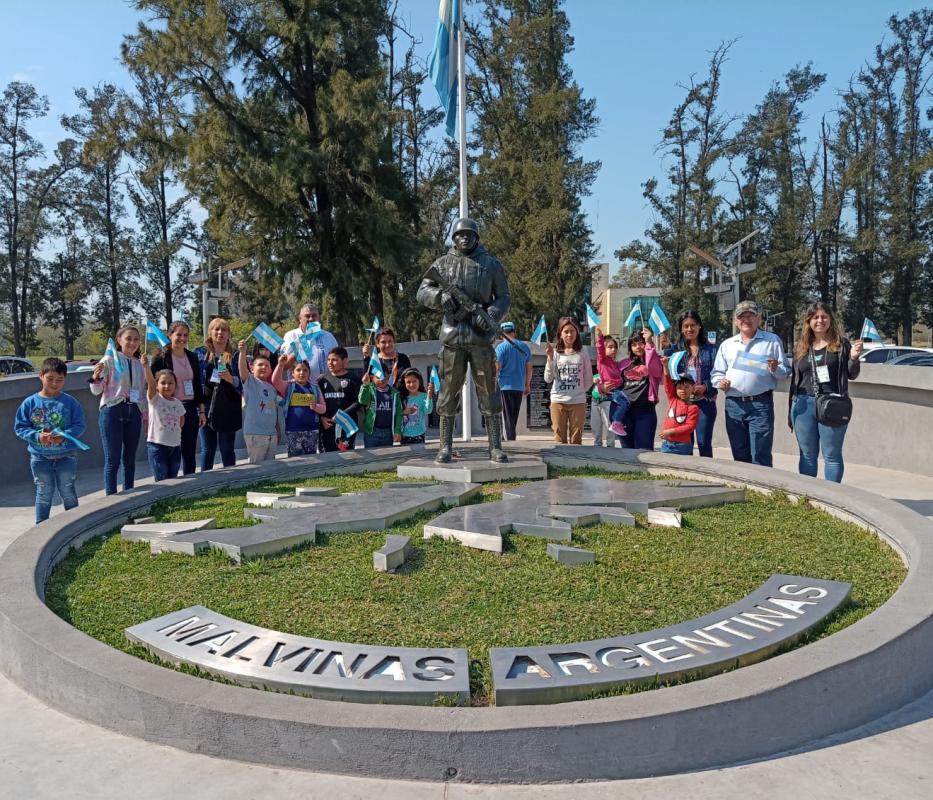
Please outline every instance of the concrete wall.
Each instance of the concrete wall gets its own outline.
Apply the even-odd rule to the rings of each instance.
[[[860,379],[849,384],[854,403],[853,419],[847,434],[844,453],[848,462],[933,475],[933,368],[863,364]],[[0,466],[0,481],[28,481],[30,476],[25,444],[13,434],[13,418],[22,399],[40,388],[35,375],[0,379],[0,446],[6,454]],[[83,405],[88,425],[84,439],[93,449],[80,455],[80,469],[102,469],[103,460],[98,429],[98,399],[90,394],[86,373],[68,374],[64,388]],[[783,381],[775,395],[776,423],[774,452],[798,454],[797,442],[785,422],[787,406],[787,381]],[[412,363],[426,378],[430,366],[437,363],[438,341],[400,343],[399,349],[408,355]],[[714,445],[729,446],[724,423],[723,398],[720,397]],[[472,396],[472,428],[475,436],[485,435],[475,392]],[[363,369],[363,360],[359,347],[348,348],[351,369]],[[536,366],[544,365],[544,347],[531,345]],[[667,410],[666,397],[657,406],[660,421]],[[518,432],[526,433],[524,405]],[[144,435],[137,455],[145,460]],[[534,429],[540,433],[547,433],[546,429]],[[595,351],[591,355],[595,364]]]

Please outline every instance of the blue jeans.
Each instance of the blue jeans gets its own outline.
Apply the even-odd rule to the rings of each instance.
[[[685,443],[671,442],[666,440],[662,440],[660,451],[666,453],[691,456],[693,452],[693,443]]]
[[[654,440],[657,424],[656,408],[652,405],[646,406],[630,407],[623,423],[626,429],[626,436],[619,437],[623,447],[633,449],[653,450]]]
[[[699,455],[703,457],[713,457],[712,446],[714,428],[718,412],[715,400],[704,400],[694,404],[698,407],[700,414],[695,433],[695,438]]]
[[[725,403],[727,432],[734,460],[741,462],[752,463],[768,467],[772,467],[772,450],[774,430],[774,417],[773,394],[761,399],[741,401],[727,396]]]
[[[216,452],[219,446],[223,466],[227,467],[236,465],[235,444],[236,432],[216,432],[208,425],[200,428],[201,464],[201,471],[207,471],[213,469]]]
[[[142,417],[137,403],[125,401],[114,406],[100,408],[99,427],[104,458],[104,488],[107,495],[115,494],[117,490],[117,477],[122,459],[123,469],[123,487],[125,491],[134,487],[136,453],[141,433]]]
[[[30,465],[36,489],[35,500],[35,518],[37,524],[49,518],[56,488],[61,497],[65,510],[79,506],[75,484],[76,472],[76,458],[69,455],[52,458],[30,454]]]
[[[815,410],[815,397],[807,395],[796,395],[792,410],[792,419],[793,429],[800,449],[799,470],[801,474],[816,477],[818,470],[818,457],[821,447],[824,460],[824,476],[827,481],[841,482],[844,471],[842,451],[847,425],[836,427],[827,426],[817,422]]]
[[[625,424],[625,415],[629,412],[630,404],[628,399],[623,390],[616,390],[611,393],[611,400],[609,412],[610,422]]]
[[[389,446],[393,446],[393,430],[385,428],[374,428],[372,433],[364,433],[364,444],[365,448],[371,448]]]
[[[181,461],[181,446],[173,447],[156,443],[147,442],[148,459],[156,482],[177,477]]]

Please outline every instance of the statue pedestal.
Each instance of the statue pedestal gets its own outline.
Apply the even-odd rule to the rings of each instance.
[[[547,479],[547,465],[540,459],[528,456],[510,456],[509,462],[501,464],[489,461],[485,449],[479,452],[465,452],[462,457],[445,464],[435,463],[433,456],[410,459],[397,467],[397,473],[400,478],[432,478],[436,480],[472,483],[481,483],[507,481],[519,479]]]

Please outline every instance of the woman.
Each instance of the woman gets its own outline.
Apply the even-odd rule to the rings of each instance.
[[[713,433],[717,415],[716,400],[718,393],[711,380],[711,375],[716,355],[716,347],[710,344],[699,312],[691,309],[681,314],[678,319],[677,328],[681,333],[675,343],[664,350],[664,356],[669,357],[674,353],[682,351],[687,353],[681,363],[681,372],[693,378],[694,382],[693,397],[690,402],[698,407],[700,414],[695,434],[696,444],[701,457],[712,457],[712,447]]]
[[[134,326],[123,326],[117,331],[116,342],[119,351],[116,356],[119,363],[114,365],[112,358],[104,357],[96,365],[89,381],[91,394],[100,395],[99,428],[104,458],[104,478],[105,494],[110,495],[117,493],[117,477],[122,460],[123,470],[123,490],[134,488],[136,454],[140,437],[145,406],[145,377],[138,359],[141,338],[139,330]]]
[[[844,471],[842,449],[848,423],[833,426],[818,422],[816,415],[816,394],[848,395],[848,381],[856,379],[860,371],[859,356],[864,348],[861,341],[851,343],[841,335],[838,323],[832,310],[827,304],[817,301],[806,310],[801,333],[794,354],[793,371],[789,395],[789,424],[796,436],[800,450],[799,473],[813,477],[817,476],[819,450],[823,451],[825,480],[841,482]]]
[[[390,385],[396,385],[396,378],[412,366],[407,355],[396,350],[396,337],[392,328],[384,327],[377,332],[375,339],[379,361]],[[362,357],[368,361],[372,352],[372,346],[367,343],[362,346]]]
[[[647,326],[641,333],[630,337],[628,341],[629,358],[621,361],[619,366],[623,379],[622,389],[629,402],[629,409],[623,422],[626,432],[620,439],[624,448],[653,450],[654,440],[657,424],[656,407],[658,400],[658,386],[663,374],[663,368],[654,344],[653,332]]]
[[[234,448],[236,433],[242,426],[242,387],[236,359],[232,358],[231,333],[228,322],[221,318],[215,318],[210,322],[204,345],[196,350],[207,406],[207,423],[201,429],[201,471],[213,469],[216,452],[220,449],[222,463],[224,467],[236,465],[236,457]]]
[[[190,329],[187,323],[177,319],[169,326],[168,333],[170,344],[152,360],[151,367],[153,374],[165,369],[171,370],[176,378],[176,389],[174,397],[182,402],[184,409],[184,423],[181,433],[181,455],[183,475],[194,474],[196,467],[196,452],[199,429],[206,424],[206,401],[198,358],[193,352],[187,349],[190,333]]]
[[[547,359],[544,374],[545,383],[552,384],[550,399],[550,412],[555,441],[560,443],[581,444],[586,412],[586,396],[593,384],[591,359],[583,347],[579,329],[573,318],[565,317],[558,322],[556,343],[552,345],[549,341],[546,347]]]

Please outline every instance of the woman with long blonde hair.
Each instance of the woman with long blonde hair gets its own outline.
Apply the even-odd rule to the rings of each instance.
[[[789,398],[788,422],[797,439],[800,452],[799,473],[817,477],[819,452],[822,448],[825,479],[841,483],[844,471],[842,449],[851,411],[851,401],[848,396],[848,381],[858,378],[860,367],[859,357],[863,346],[861,341],[851,342],[842,335],[835,314],[828,304],[817,300],[807,308],[802,321],[802,328],[795,351]]]
[[[242,426],[242,386],[237,360],[232,358],[231,331],[229,323],[224,318],[214,318],[209,324],[204,345],[196,350],[207,404],[207,423],[200,430],[201,456],[201,471],[213,469],[216,452],[219,447],[223,466],[233,466],[236,462],[234,447],[236,433]]]

